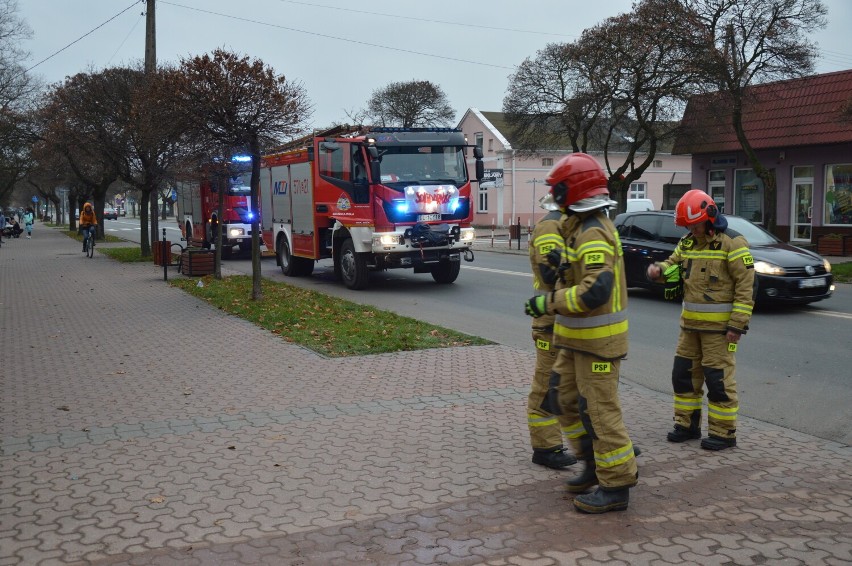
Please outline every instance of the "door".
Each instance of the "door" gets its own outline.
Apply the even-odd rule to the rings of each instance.
[[[793,173],[794,177],[793,184],[791,214],[791,232],[790,237],[791,241],[810,242],[812,238],[811,234],[812,224],[813,198],[813,167],[793,167]]]

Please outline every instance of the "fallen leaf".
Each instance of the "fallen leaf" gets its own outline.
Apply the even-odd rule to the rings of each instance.
[[[162,503],[165,501],[165,497],[161,496],[156,496],[152,498],[149,501],[156,504]]]
[[[70,411],[70,408],[66,405],[61,406],[55,407],[59,410],[66,411]]]

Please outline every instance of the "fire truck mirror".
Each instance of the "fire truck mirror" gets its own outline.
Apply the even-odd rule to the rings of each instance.
[[[373,183],[378,183],[380,178],[380,163],[377,161],[370,161],[370,177]]]
[[[475,164],[476,172],[476,178],[477,182],[481,182],[484,176],[484,163],[480,160],[476,160]]]
[[[474,146],[473,150],[474,158],[478,160],[483,158],[483,153],[482,148],[478,146]]]
[[[367,150],[371,158],[375,160],[379,159],[379,152],[377,147],[373,145],[369,145],[371,146],[367,146]]]

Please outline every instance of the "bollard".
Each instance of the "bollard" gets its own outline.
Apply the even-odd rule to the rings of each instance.
[[[164,276],[164,281],[168,280],[167,270],[169,264],[171,260],[171,253],[170,248],[167,248],[166,239],[166,228],[162,228],[161,260],[163,264]]]

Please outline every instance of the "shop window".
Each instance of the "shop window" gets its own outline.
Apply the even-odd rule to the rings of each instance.
[[[824,225],[852,225],[852,164],[840,164],[826,166],[825,184],[826,183],[824,200],[825,208]]]
[[[662,160],[653,160],[652,165],[653,168],[661,168],[663,167],[663,163]]]
[[[553,165],[553,158],[542,158],[542,163],[541,163],[543,167],[552,167]]]
[[[764,188],[762,180],[751,169],[735,170],[734,186],[735,196],[735,208],[734,213],[746,219],[756,223],[762,223],[763,219],[763,202]]]

